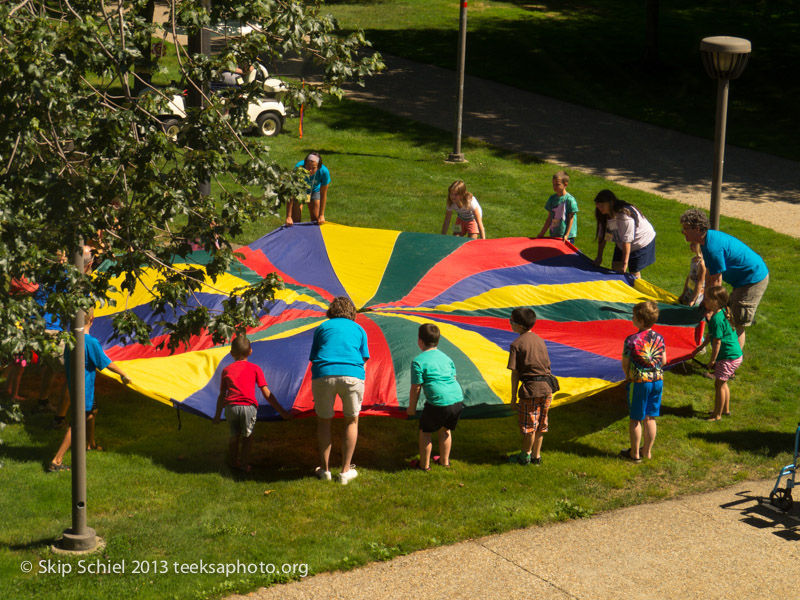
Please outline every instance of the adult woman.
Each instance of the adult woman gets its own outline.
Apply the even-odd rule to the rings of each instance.
[[[294,169],[303,168],[309,173],[305,178],[308,185],[307,197],[305,203],[293,198],[287,204],[287,213],[285,224],[289,226],[296,222],[301,222],[303,204],[308,204],[311,221],[321,225],[325,223],[325,212],[328,190],[331,180],[330,173],[327,167],[323,165],[319,152],[311,152],[303,160],[296,163]]]
[[[595,216],[597,224],[596,238],[598,242],[598,253],[594,263],[599,266],[602,262],[604,249],[607,241],[613,241],[616,245],[612,260],[612,269],[622,273],[628,272],[639,279],[641,270],[655,262],[655,231],[652,226],[637,208],[619,199],[609,190],[600,190],[595,199]]]
[[[366,331],[355,322],[356,308],[348,297],[336,297],[327,311],[328,319],[315,330],[309,358],[311,362],[312,390],[318,422],[317,431],[321,464],[315,471],[317,478],[331,480],[329,461],[331,446],[331,421],[334,415],[334,404],[337,394],[340,398],[345,422],[345,436],[342,443],[342,470],[338,478],[342,484],[346,484],[358,475],[350,463],[355,449],[358,433],[358,418],[363,398],[365,374],[364,364],[369,358]]]

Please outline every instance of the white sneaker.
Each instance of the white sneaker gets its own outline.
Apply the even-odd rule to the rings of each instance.
[[[355,479],[358,475],[357,471],[353,467],[356,465],[351,465],[351,467],[348,471],[340,473],[339,476],[340,483],[343,485],[347,485],[351,480]]]
[[[332,477],[331,471],[323,471],[321,467],[317,467],[314,473],[317,478],[321,480],[326,480],[331,481]]]

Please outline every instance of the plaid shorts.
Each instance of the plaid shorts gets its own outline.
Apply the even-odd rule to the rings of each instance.
[[[547,395],[549,396],[536,398],[520,398],[517,403],[518,419],[521,434],[526,435],[532,433],[544,433],[548,431],[548,414],[552,399],[552,395]]]

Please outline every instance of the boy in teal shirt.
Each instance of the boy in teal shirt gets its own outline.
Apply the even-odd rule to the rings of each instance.
[[[440,455],[438,462],[441,466],[450,467],[449,457],[452,443],[452,432],[456,427],[463,410],[463,393],[456,379],[455,365],[451,359],[437,348],[440,336],[439,328],[430,322],[419,327],[418,345],[423,352],[414,359],[411,368],[411,386],[407,414],[413,417],[416,413],[420,391],[424,391],[426,400],[420,420],[419,447],[420,459],[412,461],[411,466],[429,472],[432,447],[432,434],[439,430],[439,443]]]
[[[548,230],[551,237],[559,237],[565,242],[574,243],[577,232],[577,217],[578,207],[576,199],[566,191],[569,181],[569,175],[562,170],[553,175],[552,183],[554,194],[549,197],[545,205],[549,215],[537,238],[542,238]]]

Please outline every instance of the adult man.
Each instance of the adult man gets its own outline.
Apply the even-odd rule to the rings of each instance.
[[[324,212],[327,200],[327,193],[331,179],[329,171],[326,166],[322,164],[320,154],[316,152],[311,152],[302,160],[295,165],[295,169],[302,167],[307,171],[306,181],[309,187],[306,201],[302,203],[293,198],[287,205],[287,213],[285,224],[289,226],[302,220],[302,205],[308,202],[311,221],[316,222],[321,225],[325,222]]]
[[[725,233],[709,229],[709,220],[704,212],[696,209],[689,209],[680,217],[682,231],[687,242],[700,244],[706,267],[705,289],[721,284],[723,280],[734,288],[730,298],[730,308],[740,345],[743,349],[745,343],[745,328],[753,323],[757,307],[768,285],[769,277],[767,266],[759,255],[738,239]]]

